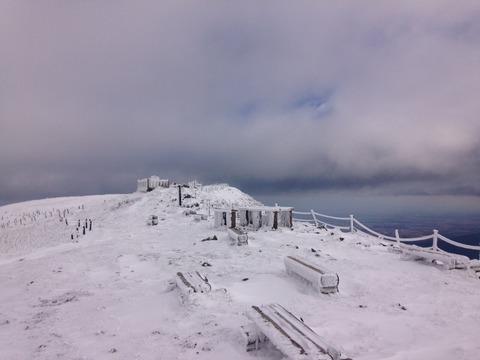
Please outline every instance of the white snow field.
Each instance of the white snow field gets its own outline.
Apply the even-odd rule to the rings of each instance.
[[[249,323],[245,313],[254,305],[278,303],[303,320],[321,337],[353,359],[480,359],[480,281],[472,270],[448,270],[423,262],[403,260],[401,255],[391,253],[375,238],[357,234],[347,234],[317,229],[311,225],[296,222],[293,229],[248,231],[249,245],[232,245],[225,229],[213,228],[213,217],[205,221],[184,214],[187,209],[208,214],[207,205],[229,207],[259,205],[254,199],[234,188],[222,184],[195,190],[183,189],[191,198],[184,199],[184,206],[200,205],[190,208],[177,206],[177,188],[157,189],[149,193],[62,198],[33,201],[0,207],[0,359],[283,359],[284,355],[271,345],[254,352],[246,352],[242,343],[239,328]],[[288,255],[297,255],[339,274],[339,292],[325,295],[286,273],[283,258]],[[182,304],[177,288],[169,292],[169,281],[178,272],[196,272],[208,278],[213,291],[193,295]],[[149,215],[158,215],[158,226],[146,226]],[[78,239],[76,229],[79,219],[81,223]],[[216,235],[218,240],[201,241]],[[88,229],[82,234],[86,219]]]

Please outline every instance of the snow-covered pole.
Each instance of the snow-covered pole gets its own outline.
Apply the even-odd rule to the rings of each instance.
[[[312,208],[311,212],[313,219],[315,223],[315,226],[318,227],[318,224],[317,219],[316,219],[314,210]]]
[[[352,234],[354,231],[354,215],[351,214],[350,217],[350,230]]]
[[[433,239],[432,248],[434,251],[438,250],[438,245],[437,247],[438,239],[438,230],[434,229],[433,232]]]
[[[398,244],[400,244],[400,238],[398,229],[395,230],[395,235],[397,243]]]

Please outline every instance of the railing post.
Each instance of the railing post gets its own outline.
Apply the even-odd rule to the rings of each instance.
[[[315,215],[314,211],[312,208],[311,212],[313,219],[315,223],[315,227],[318,227],[318,223],[316,218]]]
[[[434,229],[433,232],[433,239],[432,248],[434,251],[438,250],[438,245],[437,247],[438,239],[438,230]]]
[[[178,185],[178,203],[181,208],[182,205],[182,198],[181,185]]]
[[[350,232],[353,233],[354,231],[354,215],[350,215]]]

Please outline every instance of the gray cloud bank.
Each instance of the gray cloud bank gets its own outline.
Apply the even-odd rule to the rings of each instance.
[[[226,181],[252,192],[323,190],[357,190],[386,194],[445,194],[480,195],[480,5],[475,1],[397,1],[391,2],[259,1],[124,1],[72,2],[7,0],[0,3],[0,204],[45,196],[134,191],[137,178],[157,174],[174,180]]]

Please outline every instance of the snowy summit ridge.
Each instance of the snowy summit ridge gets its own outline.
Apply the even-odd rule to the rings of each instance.
[[[238,328],[249,323],[247,313],[255,306],[278,304],[302,319],[317,334],[353,359],[474,359],[479,353],[480,312],[478,308],[480,283],[471,270],[446,270],[423,262],[407,261],[397,254],[389,253],[380,240],[360,233],[351,234],[316,228],[310,224],[294,223],[293,229],[283,228],[274,231],[264,227],[255,232],[247,228],[249,245],[233,246],[225,228],[215,228],[208,208],[254,207],[262,205],[247,194],[227,185],[181,187],[182,207],[178,203],[178,188],[171,186],[144,193],[60,198],[32,201],[0,207],[0,359],[251,359],[283,359],[284,355],[271,343],[252,354],[243,349]],[[338,293],[323,294],[286,273],[284,263],[285,256],[297,256],[329,269],[339,276]],[[207,279],[213,291],[181,301],[178,290],[170,288],[171,279],[179,273],[199,273]],[[149,216],[158,216],[158,226],[147,226]],[[193,213],[208,215],[199,219]]]

